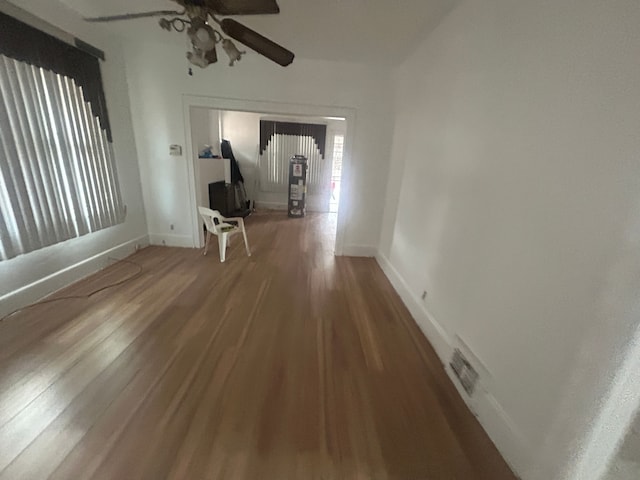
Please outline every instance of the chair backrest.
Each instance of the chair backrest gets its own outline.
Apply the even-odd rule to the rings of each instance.
[[[223,223],[224,218],[219,211],[210,209],[205,207],[199,206],[198,209],[201,216],[205,223],[207,230],[212,233],[217,235],[218,233],[216,226],[218,224]]]

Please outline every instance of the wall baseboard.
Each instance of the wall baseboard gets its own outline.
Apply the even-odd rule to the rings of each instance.
[[[358,257],[376,257],[377,250],[375,247],[363,245],[345,245],[342,250],[341,256]]]
[[[135,253],[137,246],[144,247],[149,245],[148,235],[130,240],[56,272],[10,293],[0,298],[0,318],[12,312],[30,305],[47,296],[112,264],[109,258],[125,258]]]
[[[256,208],[259,209],[271,210],[286,211],[287,209],[287,205],[286,203],[276,202],[268,202],[260,201],[256,200],[255,205]]]
[[[529,455],[531,451],[523,437],[519,433],[515,425],[491,392],[487,391],[481,380],[473,397],[469,397],[459,383],[454,373],[448,364],[455,347],[453,339],[435,319],[417,296],[413,295],[405,280],[391,263],[385,255],[378,251],[375,256],[376,260],[427,339],[431,344],[436,352],[448,376],[468,407],[476,417],[505,460],[516,474],[524,475],[529,467]]]
[[[540,478],[535,470],[531,468],[531,453],[533,449],[529,447],[528,443],[521,434],[503,407],[491,393],[483,389],[481,385],[474,397],[470,399],[459,385],[451,368],[447,367],[447,373],[465,402],[476,416],[481,425],[501,454],[508,465],[519,478],[526,479]]]
[[[420,299],[413,295],[410,290],[404,279],[386,257],[378,251],[375,256],[377,262],[385,274],[422,331],[434,348],[444,366],[447,364],[452,354],[453,350],[452,341],[445,330],[434,318],[428,311],[422,303]]]
[[[287,211],[288,207],[288,204],[279,202],[257,201],[255,203],[255,207],[258,209],[270,210],[283,211]],[[307,213],[328,213],[327,211],[323,210],[316,205],[311,204],[307,203],[306,208]]]
[[[149,236],[149,243],[152,245],[172,247],[189,248],[194,248],[193,240],[191,236],[185,235],[162,234],[151,233]]]

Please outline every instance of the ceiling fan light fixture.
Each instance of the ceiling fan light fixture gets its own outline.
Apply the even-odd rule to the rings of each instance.
[[[194,47],[205,52],[215,48],[216,38],[213,28],[200,19],[193,19],[187,33]]]
[[[229,66],[233,66],[237,61],[241,60],[242,55],[246,54],[246,51],[240,51],[233,42],[232,40],[228,39],[222,39],[222,47],[225,51],[229,57],[230,63],[229,61]]]
[[[210,64],[216,63],[218,60],[216,48],[214,43],[213,48],[208,51],[205,55],[205,58],[208,62]]]
[[[223,16],[232,15],[251,15],[276,14],[280,13],[280,9],[276,0],[196,0],[197,2],[201,1],[217,13]]]
[[[215,47],[210,50],[205,52],[194,47],[193,51],[187,52],[186,56],[188,60],[191,64],[199,67],[205,69],[208,65],[218,62],[217,53]]]
[[[215,40],[213,32],[209,26],[209,30],[205,28],[200,28],[196,31],[195,36],[197,38],[198,46],[203,50],[207,51],[211,50],[215,48]]]
[[[251,29],[232,19],[226,18],[219,22],[224,33],[247,46],[257,52],[282,66],[287,66],[293,62],[295,56],[294,53],[281,46]]]
[[[183,11],[161,10],[100,17],[84,18],[90,22],[108,22],[160,16],[159,26],[166,31],[185,32],[190,40],[192,51],[186,53],[191,64],[204,68],[210,64],[217,62],[216,46],[219,42],[229,57],[231,66],[247,52],[239,50],[231,40],[223,36],[221,32],[241,43],[267,58],[283,66],[287,66],[293,62],[295,56],[292,52],[253,30],[228,17],[220,22],[216,15],[235,15],[276,14],[280,12],[277,0],[172,0],[182,7]],[[208,20],[214,20],[220,27],[212,28]]]
[[[187,58],[191,64],[204,68],[213,63],[217,63],[217,57],[216,46],[218,33],[201,18],[193,18],[189,24],[187,33],[192,45],[192,51],[187,53]]]

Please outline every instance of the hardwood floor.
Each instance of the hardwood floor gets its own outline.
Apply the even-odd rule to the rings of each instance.
[[[515,478],[449,382],[437,357],[373,259],[334,257],[332,253],[335,216],[314,214],[291,221],[279,213],[257,214],[246,221],[253,257],[247,258],[237,237],[221,265],[215,248],[204,258],[199,250],[149,247],[128,258],[144,267],[136,279],[90,297],[41,305],[15,315],[0,323],[0,479],[300,479],[499,480]],[[82,295],[136,273],[135,265],[117,264],[56,295]]]

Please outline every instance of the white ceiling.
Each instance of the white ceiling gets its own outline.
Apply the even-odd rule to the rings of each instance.
[[[278,15],[236,17],[236,19],[295,52],[298,57],[316,59],[394,65],[402,61],[415,43],[437,25],[459,0],[278,0],[282,12]],[[99,16],[180,7],[170,0],[79,0],[60,0],[84,16]],[[154,18],[106,24],[109,28],[121,35],[139,36],[144,35],[154,40],[159,38],[176,41],[184,41],[176,34],[171,35],[160,30]],[[157,32],[166,34],[158,37]]]

